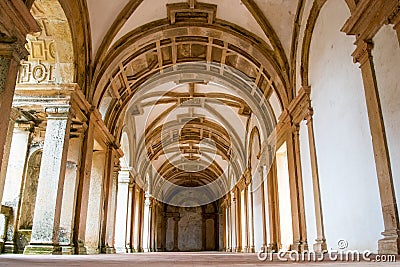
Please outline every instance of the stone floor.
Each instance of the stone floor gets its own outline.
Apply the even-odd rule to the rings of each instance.
[[[360,261],[362,262],[349,262],[331,261],[326,259],[322,262],[295,262],[291,261],[283,262],[276,259],[264,261],[258,260],[257,254],[245,254],[211,253],[202,252],[198,253],[151,253],[129,254],[107,255],[73,256],[35,256],[13,255],[0,255],[0,266],[14,267],[19,266],[83,266],[87,267],[112,266],[119,267],[132,266],[151,267],[155,266],[159,267],[176,266],[194,266],[198,267],[203,266],[247,266],[283,266],[287,265],[292,266],[343,266],[400,266],[398,263],[383,263]],[[395,260],[400,263],[400,257]],[[372,261],[376,256],[371,256]]]

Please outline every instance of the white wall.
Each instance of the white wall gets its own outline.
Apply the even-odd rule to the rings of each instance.
[[[399,204],[400,186],[400,109],[400,98],[399,94],[400,90],[400,83],[399,79],[400,75],[400,70],[399,66],[400,62],[400,48],[396,33],[391,25],[386,25],[379,31],[373,40],[374,44],[373,54],[377,81],[381,104],[390,156],[397,201]]]
[[[348,241],[350,249],[377,251],[377,241],[381,238],[380,233],[383,229],[383,225],[376,173],[362,81],[360,70],[357,65],[353,64],[351,54],[355,48],[353,44],[354,39],[339,31],[350,14],[345,1],[327,1],[320,14],[314,31],[311,45],[310,66],[310,84],[312,88],[312,99],[315,112],[314,118],[316,145],[318,158],[323,212],[328,248],[337,249],[337,240],[344,239]]]

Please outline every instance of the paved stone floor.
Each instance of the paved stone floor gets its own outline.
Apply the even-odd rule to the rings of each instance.
[[[105,255],[73,256],[35,256],[13,255],[0,255],[0,266],[14,267],[19,266],[83,266],[87,267],[112,266],[118,267],[133,266],[149,267],[186,266],[200,267],[203,266],[247,266],[283,266],[287,265],[292,266],[348,266],[400,266],[398,263],[383,263],[360,261],[362,262],[348,262],[330,261],[326,259],[322,262],[282,262],[277,259],[263,262],[259,261],[256,254],[245,254],[211,253],[201,252],[199,253],[151,253],[129,254]],[[399,256],[396,261],[400,263]],[[375,256],[371,256],[371,259],[375,259]]]

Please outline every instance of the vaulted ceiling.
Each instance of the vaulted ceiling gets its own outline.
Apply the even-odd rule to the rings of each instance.
[[[86,57],[76,56],[77,82],[84,87],[86,99],[99,109],[110,132],[118,138],[124,134],[128,136],[128,145],[124,144],[129,160],[126,164],[133,168],[154,191],[165,193],[163,184],[185,187],[201,187],[223,178],[215,188],[198,193],[223,196],[234,183],[231,176],[240,179],[248,167],[250,144],[250,132],[256,127],[262,143],[270,137],[280,114],[293,98],[292,79],[290,64],[293,54],[293,30],[295,26],[295,18],[302,1],[288,0],[91,0],[73,1],[59,0],[70,22],[75,55],[82,55],[81,51],[86,48]],[[72,19],[73,14],[79,14],[82,21]],[[35,0],[39,3],[51,0]],[[28,6],[35,1],[27,0]]]

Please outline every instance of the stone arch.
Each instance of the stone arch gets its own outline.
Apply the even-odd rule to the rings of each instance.
[[[314,29],[320,13],[327,0],[318,0],[314,1],[308,18],[304,36],[303,38],[301,64],[300,70],[301,78],[301,86],[309,86],[309,68],[310,50]],[[355,8],[355,4],[354,0],[345,0],[346,5],[351,12]]]
[[[71,45],[72,45],[71,53],[72,57],[72,75],[71,82],[77,83],[85,94],[90,83],[89,75],[89,71],[91,67],[90,59],[91,49],[90,27],[86,27],[86,25],[90,25],[86,3],[86,1],[68,0],[51,0],[47,1],[39,0],[25,0],[25,3],[29,9],[33,9],[35,2],[47,2],[54,6],[59,6],[62,10],[62,17],[66,19],[68,23],[67,28],[64,28],[64,31],[69,32]]]
[[[26,47],[30,54],[27,60],[22,62],[17,81],[20,85],[27,84],[31,85],[38,84],[52,84],[73,83],[75,70],[73,54],[73,45],[71,33],[68,21],[62,7],[57,0],[51,0],[45,1],[41,0],[37,0],[32,3],[30,12],[43,30],[37,34],[27,36],[27,43]]]

